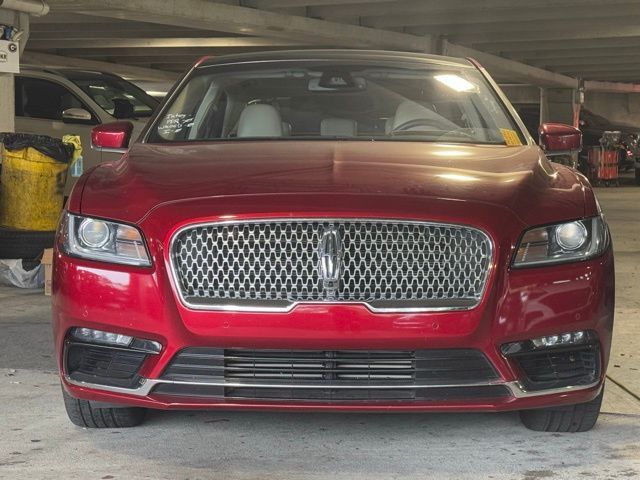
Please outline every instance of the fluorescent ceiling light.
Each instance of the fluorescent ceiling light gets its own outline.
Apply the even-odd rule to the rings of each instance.
[[[444,74],[442,75],[435,75],[434,78],[446,86],[458,92],[466,92],[478,90],[477,89],[476,85],[457,75],[451,74]]]

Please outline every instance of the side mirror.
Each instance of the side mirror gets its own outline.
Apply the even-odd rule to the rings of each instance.
[[[580,130],[572,126],[558,123],[543,123],[538,129],[540,146],[547,155],[565,155],[578,152],[582,149],[582,134]]]
[[[99,151],[117,153],[125,153],[129,145],[134,125],[130,122],[114,122],[112,123],[102,124],[97,126],[92,129],[91,137],[92,141],[92,148]]]
[[[96,123],[93,119],[91,113],[86,110],[82,108],[67,108],[62,113],[62,122],[70,124],[92,124]]]

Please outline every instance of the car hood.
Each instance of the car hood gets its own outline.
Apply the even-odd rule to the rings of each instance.
[[[138,223],[153,209],[180,202],[230,197],[287,197],[292,210],[305,211],[304,196],[311,194],[323,194],[323,198],[350,195],[381,198],[406,197],[446,199],[511,209],[525,224],[538,224],[569,217],[581,217],[585,212],[583,187],[577,172],[551,164],[537,147],[475,146],[395,141],[381,142],[353,141],[283,141],[236,141],[163,145],[155,144],[135,144],[120,161],[103,164],[93,171],[85,183],[81,203],[81,213]]]

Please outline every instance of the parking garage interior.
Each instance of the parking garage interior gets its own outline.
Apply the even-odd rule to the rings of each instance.
[[[576,434],[527,431],[518,420],[518,412],[360,413],[209,410],[151,412],[142,427],[93,430],[72,425],[66,418],[52,331],[52,297],[44,294],[51,266],[46,251],[53,247],[53,227],[19,236],[26,228],[0,224],[0,478],[24,479],[91,478],[223,478],[252,479],[355,478],[512,479],[640,478],[640,297],[640,145],[640,0],[450,0],[63,0],[0,0],[0,23],[5,31],[0,44],[17,64],[0,63],[0,132],[53,136],[76,135],[81,141],[86,160],[91,149],[91,128],[123,119],[118,109],[137,109],[136,135],[179,82],[205,56],[213,62],[228,55],[306,51],[355,49],[466,58],[489,73],[536,143],[540,124],[565,124],[581,130],[581,148],[550,159],[580,172],[591,184],[610,230],[615,258],[615,323],[599,421],[591,431]],[[71,124],[45,109],[55,94],[50,85],[81,90],[80,72],[103,75],[99,88],[111,88],[114,77],[132,85],[126,104],[106,106],[98,96],[89,112],[71,103],[65,105],[88,115]],[[592,160],[607,151],[615,161],[607,171]],[[72,182],[58,193],[69,202]],[[82,178],[70,166],[66,179]]]

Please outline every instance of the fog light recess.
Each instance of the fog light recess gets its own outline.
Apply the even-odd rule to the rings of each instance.
[[[548,349],[568,347],[590,344],[597,342],[597,335],[591,331],[576,331],[572,332],[550,335],[517,342],[508,343],[501,346],[501,351],[503,355],[508,357],[524,353]]]
[[[513,361],[519,372],[519,381],[528,391],[595,385],[600,377],[601,367],[599,341],[596,333],[592,331],[574,331],[538,337],[523,341],[504,344],[501,348],[502,355]]]
[[[139,386],[142,379],[139,373],[147,358],[152,355],[156,355],[161,352],[162,347],[160,343],[152,340],[143,339],[123,334],[81,327],[70,329],[65,341],[64,358],[64,371],[68,380],[77,383],[126,388],[135,388]]]
[[[69,335],[72,341],[123,348],[140,351],[153,354],[157,354],[162,350],[162,345],[158,342],[134,337],[117,333],[85,328],[71,328]]]

